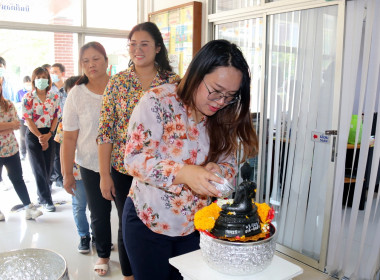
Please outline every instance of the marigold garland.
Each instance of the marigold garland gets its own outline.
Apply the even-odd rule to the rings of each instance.
[[[203,208],[195,213],[194,220],[194,224],[196,229],[202,231],[211,231],[215,224],[216,219],[219,217],[219,214],[222,209],[216,204],[218,203],[211,203],[210,205]]]
[[[198,231],[202,231],[215,238],[217,238],[210,233],[215,225],[215,221],[216,221],[220,214],[221,208],[216,201],[196,212],[194,218],[194,223],[195,227]],[[262,233],[249,237],[242,236],[242,237],[237,236],[232,238],[220,238],[225,240],[234,241],[240,241],[244,242],[251,241],[255,241],[267,238],[269,233],[269,225],[274,217],[274,209],[269,206],[265,203],[256,203],[253,201],[251,202],[257,205],[257,212],[259,216],[261,223],[260,222]],[[227,214],[233,215],[233,213],[231,212]]]

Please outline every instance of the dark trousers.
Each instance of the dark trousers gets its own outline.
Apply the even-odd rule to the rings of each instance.
[[[27,188],[23,179],[22,168],[19,153],[18,151],[15,155],[8,157],[0,157],[0,162],[1,170],[4,165],[6,167],[8,174],[8,176],[13,185],[16,192],[25,207],[31,203]]]
[[[60,154],[60,143],[59,143],[55,141],[54,140],[55,152],[53,156],[54,157],[53,162],[52,175],[51,173],[50,181],[51,183],[56,181],[63,182],[63,178],[61,173]]]
[[[91,170],[87,169],[83,167],[80,167],[80,171],[82,178],[86,194],[87,201],[90,212],[91,226],[93,235],[95,236],[96,242],[95,241],[98,257],[101,258],[109,258],[111,250],[111,212],[112,206],[110,201],[104,198],[101,193],[100,186],[100,174]]]
[[[116,196],[114,199],[118,214],[119,219],[118,238],[118,247],[119,259],[123,276],[131,276],[132,274],[131,266],[125,248],[123,240],[122,229],[122,216],[125,202],[130,189],[132,183],[133,177],[119,172],[112,167],[111,173],[115,188]]]
[[[39,197],[39,203],[44,204],[52,204],[52,198],[50,189],[49,184],[49,180],[51,173],[53,160],[53,156],[55,146],[53,144],[53,138],[51,137],[48,142],[49,146],[47,150],[43,151],[38,139],[28,128],[25,135],[26,141],[26,145],[33,174],[34,174],[37,186],[37,193]],[[39,128],[38,130],[43,134],[49,133],[50,128]]]
[[[178,270],[169,264],[169,258],[170,258],[199,249],[199,233],[195,232],[189,235],[185,236],[172,237],[156,233],[150,230],[140,219],[137,215],[132,200],[128,197],[125,203],[123,214],[123,235],[127,251],[131,264],[135,280],[148,280],[152,279],[159,280],[178,280],[183,279]]]
[[[23,120],[21,120],[20,133],[20,141],[21,155],[25,156],[27,151],[26,152],[26,147],[25,136],[27,128],[25,125],[25,121]]]

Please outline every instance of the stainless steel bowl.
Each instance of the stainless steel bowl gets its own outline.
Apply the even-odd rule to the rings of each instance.
[[[49,250],[32,248],[23,249],[0,253],[0,279],[4,280],[35,279],[58,280],[69,280],[66,261],[61,255]]]
[[[222,197],[227,197],[232,194],[235,189],[228,181],[228,180],[224,178],[221,174],[217,173],[213,173],[217,176],[224,180],[223,184],[220,184],[214,181],[211,181],[211,182],[216,188],[216,189],[220,191],[222,195]]]
[[[277,235],[274,226],[271,226],[272,235],[267,239],[261,241],[251,242],[234,242],[217,239],[211,237],[202,232],[200,234],[200,245],[202,256],[206,263],[212,268],[222,273],[233,275],[244,275],[253,274],[262,271],[268,266],[269,266],[273,258],[275,252]]]

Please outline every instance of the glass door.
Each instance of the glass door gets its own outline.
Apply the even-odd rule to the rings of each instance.
[[[266,156],[262,158],[265,172],[264,187],[265,191],[261,192],[262,197],[276,207],[277,213],[278,243],[318,262],[325,254],[326,244],[323,244],[324,236],[327,232],[328,223],[325,219],[331,200],[327,195],[333,188],[333,180],[335,165],[335,150],[336,136],[332,135],[338,126],[336,122],[339,108],[334,91],[336,56],[338,6],[328,6],[271,15],[268,17],[266,69],[267,82],[265,87],[264,108],[268,122],[264,123],[268,132],[267,145],[262,147],[266,150]]]
[[[215,24],[215,38],[231,40],[241,47],[251,68],[252,78],[251,92],[252,98],[251,110],[253,119],[260,139],[260,152],[258,157],[248,161],[256,170],[254,180],[258,182],[257,201],[270,203],[277,210],[275,223],[278,230],[278,250],[322,270],[325,262],[335,163],[335,149],[336,137],[334,130],[338,128],[339,90],[334,91],[335,82],[336,53],[338,38],[338,5],[326,6],[281,13],[263,14],[263,18],[258,18]]]

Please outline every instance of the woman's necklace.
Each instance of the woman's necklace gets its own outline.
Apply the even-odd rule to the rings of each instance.
[[[136,69],[134,69],[135,71],[136,76],[138,79],[142,87],[143,91],[144,91],[148,90],[151,86],[153,81],[157,74],[157,71],[155,67],[154,70],[154,71],[147,75],[141,75],[137,73]]]

